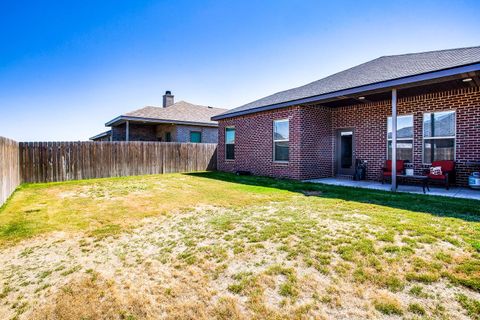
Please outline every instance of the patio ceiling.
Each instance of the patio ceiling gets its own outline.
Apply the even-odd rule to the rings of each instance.
[[[425,83],[418,84],[418,83],[398,87],[397,89],[398,99],[406,97],[455,89],[469,88],[473,86],[480,87],[480,71],[457,75],[451,77],[438,79]],[[391,100],[391,88],[385,89],[379,91],[369,92],[348,96],[337,97],[336,99],[321,103],[320,105],[330,107],[338,107],[351,105],[361,103],[365,103],[389,100]],[[471,77],[472,81],[464,82],[463,80]],[[359,97],[364,97],[364,99],[359,99]]]

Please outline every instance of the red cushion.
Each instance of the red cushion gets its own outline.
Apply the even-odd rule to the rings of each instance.
[[[445,180],[446,176],[442,174],[443,175],[434,175],[430,173],[429,175],[428,173],[428,176],[430,179]]]
[[[397,171],[403,171],[404,167],[404,160],[397,160],[396,163],[397,167]],[[386,160],[385,167],[388,171],[392,171],[392,160]]]
[[[454,170],[455,164],[455,162],[450,160],[443,160],[441,161],[433,161],[432,163],[432,167],[439,166],[443,169],[441,170],[445,172],[450,172]]]

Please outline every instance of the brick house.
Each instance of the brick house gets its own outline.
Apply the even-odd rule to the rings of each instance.
[[[367,161],[367,179],[378,180],[386,159],[405,160],[419,175],[436,160],[454,160],[456,164],[456,180],[458,185],[466,185],[468,175],[473,171],[480,171],[478,164],[480,160],[480,46],[382,57],[300,87],[277,93],[213,117],[219,124],[218,169],[222,171],[248,171],[256,175],[301,179],[308,179],[337,176],[352,176],[356,159]],[[398,150],[393,156],[392,149]]]
[[[103,132],[92,137],[88,140],[97,141],[110,141],[112,140],[111,135],[112,130],[108,130],[104,132]]]
[[[207,106],[195,105],[184,101],[174,102],[174,96],[167,90],[163,98],[163,106],[159,107],[149,106],[121,115],[106,123],[106,127],[111,127],[111,130],[102,133],[90,138],[90,140],[97,141],[152,141],[175,142],[218,143],[218,123],[210,118],[226,111],[226,109],[215,108]]]

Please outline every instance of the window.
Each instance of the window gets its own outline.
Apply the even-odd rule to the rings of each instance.
[[[413,162],[413,115],[407,115],[403,116],[397,116],[397,160],[403,160]],[[387,122],[387,159],[391,160],[392,156],[392,117],[388,117]]]
[[[166,132],[165,135],[165,141],[167,142],[171,142],[171,132]]]
[[[201,132],[195,131],[190,131],[190,142],[195,143],[200,143],[201,141],[202,136]]]
[[[433,161],[444,160],[454,160],[455,156],[456,117],[455,115],[455,111],[443,111],[445,112],[424,113],[423,120],[423,158],[424,163],[432,163]]]
[[[225,130],[225,156],[226,160],[234,160],[235,158],[235,128],[233,127],[226,127]]]
[[[283,120],[275,120],[273,123],[273,132],[274,154],[274,161],[280,161],[285,162],[289,160],[289,119]]]

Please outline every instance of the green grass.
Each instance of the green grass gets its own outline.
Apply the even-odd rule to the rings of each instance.
[[[431,273],[408,273],[405,278],[409,281],[413,281],[420,282],[428,284],[438,281],[440,277],[439,274]]]
[[[452,285],[480,292],[480,202],[471,200],[385,192],[305,183],[287,180],[235,175],[224,173],[198,173],[194,174],[174,174],[88,180],[59,183],[22,185],[0,210],[0,246],[9,246],[26,239],[53,231],[80,232],[99,240],[126,232],[138,226],[142,218],[160,216],[168,218],[174,215],[201,209],[198,215],[189,215],[179,220],[177,230],[180,238],[159,244],[163,247],[159,262],[175,261],[175,267],[180,269],[184,266],[218,265],[233,257],[249,257],[271,245],[271,252],[282,255],[282,265],[263,265],[262,261],[255,262],[255,266],[263,270],[256,273],[239,272],[228,285],[228,290],[233,294],[247,297],[250,305],[260,308],[261,294],[270,283],[277,294],[287,301],[295,301],[302,296],[302,286],[296,266],[305,266],[334,281],[345,281],[355,286],[355,282],[394,294],[410,289],[410,297],[428,297],[421,287],[440,281],[449,281]],[[396,300],[383,297],[371,302],[380,313],[399,315],[408,312],[420,315],[444,311],[433,309],[425,310],[420,305],[410,304],[404,308]],[[122,263],[132,263],[135,259],[125,250],[119,250],[117,254]],[[60,276],[67,276],[80,270],[80,265],[60,271]],[[459,298],[459,303],[475,311],[476,302]],[[80,246],[83,251],[96,250],[91,241]],[[218,277],[228,266],[224,265],[217,270],[210,270],[213,277]],[[198,245],[208,240],[215,240],[213,244],[206,246]],[[34,250],[30,249],[20,254],[28,257]],[[305,191],[317,191],[314,196],[306,196]],[[50,274],[40,273],[39,279],[47,278]],[[335,296],[329,295],[329,301],[336,301]]]
[[[288,202],[293,197],[306,190],[317,190],[323,192],[318,196],[306,197],[304,202],[323,210],[332,210],[340,213],[369,210],[368,213],[377,215],[377,220],[383,220],[390,228],[377,235],[377,240],[391,242],[394,235],[400,231],[412,232],[418,234],[418,241],[433,241],[438,238],[438,226],[429,224],[436,217],[444,217],[445,224],[451,222],[460,227],[462,221],[476,222],[480,221],[480,210],[477,201],[418,195],[400,194],[392,194],[387,192],[310,184],[286,180],[252,177],[240,177],[223,173],[201,173],[199,174],[175,174],[117,178],[98,179],[57,183],[22,185],[0,210],[0,243],[13,242],[50,231],[65,231],[88,230],[95,235],[102,236],[116,233],[130,227],[131,223],[140,218],[164,214],[193,208],[199,205],[210,205],[233,208],[266,204],[270,202]],[[480,242],[478,222],[467,226],[461,226],[462,232],[475,250]],[[281,229],[284,237],[296,231],[297,224],[282,223],[282,225],[263,230],[259,240],[277,232]],[[373,248],[366,242],[352,245],[342,249],[347,257],[353,254],[352,250],[361,249],[360,255]],[[235,221],[235,217],[221,217],[211,222],[221,229],[229,229]],[[393,225],[400,219],[399,214],[406,215],[408,221]],[[441,231],[439,235],[446,238],[456,233]]]
[[[278,265],[273,265],[265,272],[269,275],[282,275],[287,279],[280,285],[279,292],[281,296],[294,298],[298,296],[297,277],[294,269],[290,268],[286,268]]]
[[[289,192],[268,188],[243,186],[224,183],[217,183],[213,180],[178,174],[134,177],[99,179],[43,184],[29,184],[21,186],[0,210],[0,245],[13,242],[51,231],[89,231],[93,236],[103,237],[123,231],[133,225],[141,218],[155,216],[194,208],[199,205],[216,205],[228,207],[242,206],[251,202],[253,197],[253,203],[264,203],[271,200],[280,200]]]
[[[460,304],[466,311],[469,316],[471,316],[472,319],[476,320],[480,320],[480,301],[468,297],[464,294],[460,294],[457,296],[457,300]]]
[[[386,315],[401,315],[403,314],[403,310],[400,304],[396,299],[386,296],[380,296],[379,298],[375,299],[373,304],[374,304],[375,309],[382,313]]]
[[[413,304],[409,304],[408,309],[408,311],[418,315],[425,315],[426,311],[425,310],[420,304],[416,303],[411,303]]]
[[[425,297],[427,294],[423,292],[423,287],[422,287],[418,285],[414,285],[408,292],[414,296],[421,297]]]

